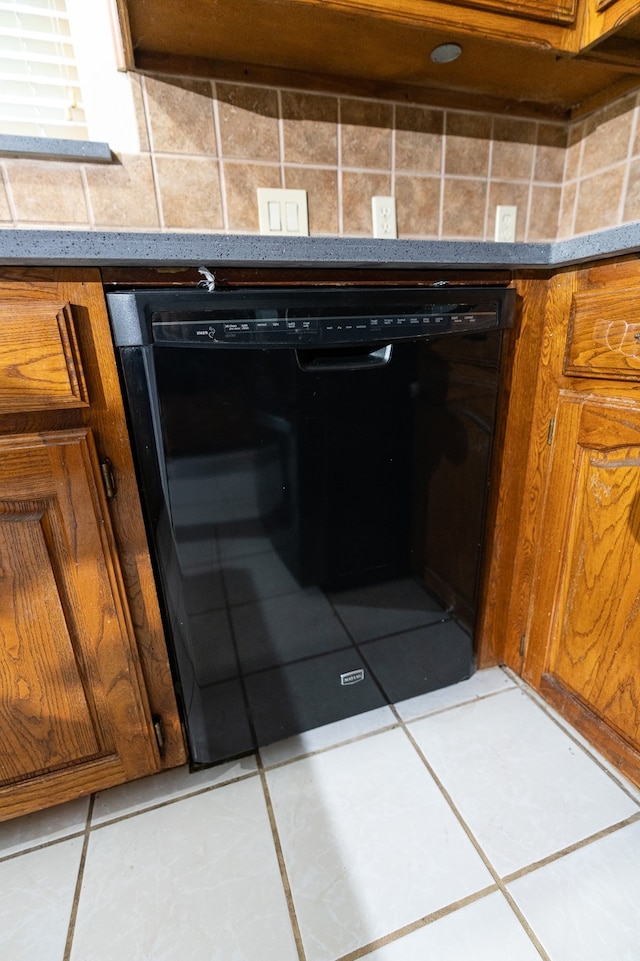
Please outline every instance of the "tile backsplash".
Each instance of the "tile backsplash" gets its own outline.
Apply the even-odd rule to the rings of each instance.
[[[518,241],[542,241],[564,238],[640,219],[640,138],[637,95],[628,96],[580,122],[568,124],[409,104],[208,80],[130,74],[138,109],[140,148],[138,154],[118,155],[112,164],[23,159],[0,159],[0,222],[1,226],[258,233],[256,187],[283,187],[307,190],[310,234],[320,236],[371,236],[371,196],[393,194],[396,199],[399,238],[493,240],[496,204],[516,205]]]

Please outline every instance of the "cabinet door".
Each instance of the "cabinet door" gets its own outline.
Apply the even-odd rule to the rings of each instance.
[[[524,675],[575,721],[583,710],[583,721],[596,718],[605,723],[614,740],[618,738],[635,748],[640,742],[640,412],[629,402],[613,399],[586,401],[566,394],[559,403],[539,552],[537,582],[533,600]]]
[[[121,603],[119,572],[110,540],[110,527],[96,480],[96,458],[89,430],[76,430],[0,437],[0,730],[0,800],[4,816],[46,798],[60,801],[157,770],[159,766],[148,705],[125,607]]]

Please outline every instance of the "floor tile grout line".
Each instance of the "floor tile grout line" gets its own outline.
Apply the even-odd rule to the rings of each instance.
[[[93,809],[95,801],[95,794],[90,797],[87,813],[83,844],[69,922],[63,957],[62,961],[70,961],[71,954],[75,932],[77,917],[83,882],[89,842],[91,834],[91,821]]]
[[[587,847],[640,821],[640,811],[624,819],[606,827],[547,856],[529,864],[503,877],[503,884],[508,885],[532,873]]]
[[[459,810],[452,797],[430,764],[411,733],[406,726],[402,725],[406,735],[422,762],[434,781],[446,802],[489,872],[493,878],[498,888],[509,904],[532,943],[544,961],[551,961],[536,937],[532,937],[533,933],[528,924],[523,924],[523,917],[520,911],[514,909],[515,903],[507,890],[506,885]]]
[[[502,690],[489,692],[481,695],[475,695],[468,700],[464,700],[405,720],[398,712],[396,705],[392,704],[385,705],[392,711],[396,720],[370,731],[363,732],[343,740],[278,761],[269,763],[260,758],[265,770],[272,770],[293,764],[298,761],[326,753],[340,747],[373,737],[379,734],[428,718],[434,717],[466,705],[490,698],[517,688],[513,686]]]
[[[393,943],[415,932],[499,891],[498,885],[493,884],[479,890],[465,897],[451,903],[397,929],[344,955],[339,956],[335,961],[359,961],[373,951]]]
[[[75,831],[63,836],[46,841],[40,842],[5,855],[0,855],[0,864],[13,860],[24,855],[30,854],[83,836],[87,828]]]
[[[300,928],[296,913],[294,901],[276,821],[275,814],[264,768],[259,760],[259,773],[277,859],[294,938],[299,961],[307,961]]]
[[[187,788],[184,794],[169,798],[156,802],[152,802],[138,809],[106,819],[98,823],[93,823],[89,826],[91,832],[95,831],[122,821],[128,820],[139,815],[164,808],[183,800],[193,798],[236,783],[258,776],[260,771],[256,770],[221,782],[193,790]]]
[[[409,724],[452,711],[460,707],[486,700],[509,692],[517,688],[516,684],[496,690],[473,696],[468,699],[433,710],[427,712],[423,714],[416,715],[409,718],[403,718],[396,709],[396,705],[392,706],[399,719],[401,724]]]
[[[348,738],[281,760],[268,763],[261,756],[261,763],[266,771],[276,770],[290,765],[299,761],[322,755],[341,747],[365,740],[385,732],[396,729],[399,725],[395,720],[391,722],[373,730],[360,733]]]
[[[552,961],[535,932],[529,923],[509,890],[505,886],[501,886],[500,889],[506,901],[533,945],[538,952],[543,961]]]
[[[514,674],[518,688],[555,724],[557,728],[564,732],[575,745],[605,774],[632,800],[640,807],[640,800],[637,793],[639,789],[633,785],[629,786],[622,781],[619,776],[606,765],[591,746],[582,742],[571,725],[555,712],[551,705],[547,704],[538,692]]]

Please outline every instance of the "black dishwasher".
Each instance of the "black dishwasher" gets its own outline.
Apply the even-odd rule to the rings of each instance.
[[[213,763],[300,732],[460,681],[473,672],[473,633],[500,371],[502,332],[513,316],[513,291],[506,288],[326,288],[114,291],[107,294],[146,521],[193,765]]]

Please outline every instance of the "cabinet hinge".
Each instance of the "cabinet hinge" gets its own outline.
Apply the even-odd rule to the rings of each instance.
[[[524,657],[526,649],[526,634],[522,634],[520,640],[519,653],[520,657]]]
[[[550,445],[553,443],[554,430],[555,426],[555,417],[552,417],[549,423],[547,439],[547,444]]]
[[[100,460],[100,465],[104,489],[107,499],[113,499],[117,493],[117,489],[112,464],[108,457],[102,457]]]
[[[161,755],[164,753],[165,743],[164,725],[160,716],[153,716],[153,727],[159,751]]]

